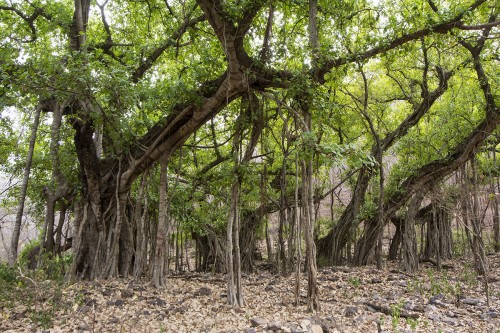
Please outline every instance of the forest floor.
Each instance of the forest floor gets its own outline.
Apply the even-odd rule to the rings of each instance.
[[[13,332],[300,332],[491,332],[500,333],[500,254],[487,256],[491,269],[488,275],[490,305],[486,304],[484,280],[475,275],[471,264],[472,259],[457,259],[445,262],[446,268],[438,273],[430,263],[423,263],[418,274],[409,276],[401,270],[398,263],[389,263],[381,272],[372,267],[338,267],[319,270],[318,280],[321,308],[315,313],[308,312],[305,302],[307,284],[305,275],[301,275],[301,306],[294,305],[294,276],[287,278],[275,276],[264,270],[243,277],[246,307],[234,308],[226,304],[226,282],[223,275],[189,273],[170,277],[166,289],[158,290],[145,283],[122,279],[76,283],[69,285],[58,285],[50,281],[34,282],[27,288],[15,287],[9,293],[0,290],[0,331]]]

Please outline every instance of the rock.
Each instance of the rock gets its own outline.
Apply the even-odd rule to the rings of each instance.
[[[445,317],[442,320],[442,322],[453,325],[454,326],[458,324],[458,320],[457,318]]]
[[[83,306],[79,308],[78,308],[77,312],[82,313],[80,314],[84,314],[92,310],[93,309],[89,306],[85,305]]]
[[[264,289],[264,291],[273,291],[274,289],[275,288],[271,285],[267,285]]]
[[[373,284],[378,284],[383,282],[382,279],[378,278],[373,278],[369,281]]]
[[[201,287],[195,294],[195,296],[210,296],[212,294],[212,290],[209,288],[205,287]]]
[[[499,317],[499,313],[494,310],[489,310],[479,316],[483,319],[495,318],[495,319]]]
[[[432,320],[438,322],[442,321],[441,320],[441,318],[439,314],[435,313],[431,313],[427,314],[427,317]]]
[[[376,313],[377,314],[371,314],[365,317],[366,321],[370,322],[371,324],[371,322],[375,322],[380,319],[380,314]]]
[[[167,302],[158,297],[155,297],[147,302],[147,304],[158,306],[162,306],[160,307],[166,306]]]
[[[479,299],[471,298],[466,298],[462,300],[462,303],[469,305],[475,306],[478,305],[479,301]]]
[[[428,312],[436,312],[438,310],[436,306],[429,304],[427,304],[425,308],[425,312],[427,313]]]
[[[254,329],[256,328],[252,328],[248,329],[244,332],[247,333],[254,333],[258,332]]]
[[[88,331],[92,330],[92,328],[87,323],[83,322],[79,324],[78,327],[79,330]]]
[[[21,320],[25,318],[26,318],[26,314],[24,310],[23,312],[18,313],[14,313],[11,318],[14,320]]]
[[[307,319],[302,319],[300,322],[300,326],[305,329],[306,329],[311,325],[311,321]]]
[[[263,318],[259,317],[255,317],[251,319],[250,320],[252,327],[263,326],[265,326],[267,324],[267,320]]]
[[[122,298],[129,298],[133,296],[134,294],[133,290],[129,289],[126,289],[122,290],[120,295],[121,295]]]
[[[303,331],[297,323],[293,322],[288,322],[284,324],[282,328],[284,332],[303,332]]]
[[[323,333],[323,330],[321,326],[316,324],[313,324],[309,329],[307,332],[308,333]]]
[[[107,297],[112,295],[113,294],[113,290],[109,289],[105,289],[102,291],[102,295]]]
[[[433,296],[429,299],[429,304],[435,304],[433,305],[441,304],[444,299],[444,295],[442,294],[438,294]]]
[[[366,321],[366,317],[362,315],[357,316],[354,320],[354,324],[358,326],[359,325],[360,325],[364,322]]]
[[[267,324],[267,328],[270,330],[277,331],[275,330],[280,330],[282,327],[281,323],[277,322],[271,322]]]
[[[445,314],[446,316],[452,318],[456,318],[457,316],[454,312],[450,311],[447,311]]]
[[[113,304],[116,306],[120,307],[124,305],[124,301],[120,299],[117,299],[113,301]]]
[[[425,308],[421,305],[417,304],[418,305],[413,306],[412,311],[418,312],[422,312],[421,313],[425,312]]]
[[[347,306],[344,311],[344,315],[350,317],[354,316],[358,314],[358,308],[354,306]]]
[[[97,300],[93,298],[84,298],[83,303],[84,305],[92,307],[93,306],[97,306]]]
[[[119,319],[112,317],[114,318],[110,318],[109,321],[109,323],[114,324],[115,324],[119,323]]]

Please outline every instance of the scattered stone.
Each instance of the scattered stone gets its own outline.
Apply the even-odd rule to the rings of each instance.
[[[79,330],[88,331],[92,330],[92,328],[87,323],[83,322],[79,324],[78,327]]]
[[[267,285],[264,289],[264,291],[273,291],[274,289],[275,288],[271,285]]]
[[[428,312],[434,312],[438,311],[437,307],[433,305],[429,304],[427,304],[425,308],[425,312],[427,313]]]
[[[195,296],[210,296],[212,294],[212,290],[209,288],[205,287],[201,287],[195,294]]]
[[[433,296],[429,299],[429,304],[433,304],[436,305],[441,304],[444,299],[444,295],[442,294],[438,294]]]
[[[441,320],[441,316],[439,314],[435,313],[431,313],[427,314],[427,317],[432,320],[438,322],[442,321]]]
[[[251,319],[250,320],[252,327],[265,326],[267,324],[267,320],[263,318],[259,317],[255,317]]]
[[[442,320],[442,322],[453,325],[454,326],[458,324],[458,320],[457,318],[445,317]]]
[[[349,306],[345,308],[344,315],[350,317],[354,316],[358,314],[358,308],[354,306]]]
[[[447,311],[445,314],[446,316],[452,318],[456,318],[457,316],[454,312],[450,311]]]
[[[97,300],[93,298],[84,298],[83,303],[84,305],[92,307],[93,306],[97,306]]]
[[[417,304],[418,305],[413,306],[412,311],[417,312],[425,313],[423,312],[425,312],[425,308],[421,305]]]
[[[129,298],[133,296],[134,294],[133,290],[129,289],[126,289],[122,290],[120,295],[121,295],[122,298]]]
[[[495,319],[499,317],[499,313],[494,310],[489,310],[479,316],[483,319],[495,318]]]
[[[476,306],[480,301],[479,299],[471,298],[466,298],[462,300],[462,303],[469,305]]]
[[[120,307],[124,305],[124,301],[120,299],[116,299],[113,303],[114,305]]]
[[[306,332],[309,333],[323,333],[323,329],[320,325],[314,324],[309,328],[310,329]]]
[[[284,324],[282,328],[284,332],[296,332],[303,331],[297,323],[293,322],[288,322]]]
[[[151,305],[159,306],[163,307],[166,306],[167,302],[158,297],[156,297],[146,302]]]
[[[26,314],[23,310],[23,312],[13,314],[11,318],[14,320],[20,320],[26,318]]]
[[[354,320],[354,324],[356,325],[360,325],[366,321],[366,317],[362,315],[357,316]]]
[[[271,322],[267,324],[267,328],[270,330],[277,331],[275,330],[280,330],[282,327],[281,323],[277,322]]]
[[[107,288],[103,290],[102,293],[103,296],[108,297],[112,295],[113,294],[113,290]]]
[[[84,314],[92,310],[93,309],[89,306],[86,305],[79,307],[77,311],[79,313]]]
[[[300,322],[300,326],[303,326],[301,327],[306,328],[311,325],[311,321],[307,319],[302,319]]]

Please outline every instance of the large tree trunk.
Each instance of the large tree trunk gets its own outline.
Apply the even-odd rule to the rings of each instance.
[[[147,243],[146,238],[146,219],[148,207],[148,197],[145,193],[146,186],[149,173],[145,172],[142,177],[134,211],[134,220],[136,228],[135,250],[134,257],[134,262],[133,275],[135,279],[140,278],[144,272],[147,255],[146,247]]]
[[[40,120],[40,116],[42,108],[42,104],[38,104],[34,113],[34,118],[32,126],[27,157],[23,173],[23,178],[20,190],[19,199],[17,209],[16,218],[12,235],[9,256],[9,265],[13,265],[17,261],[19,240],[26,197],[30,173],[38,128]]]
[[[423,199],[423,193],[417,192],[410,201],[405,217],[404,222],[405,225],[403,233],[402,250],[402,255],[404,268],[407,273],[411,274],[415,273],[418,269],[418,261],[419,263],[415,223],[416,217],[421,203]]]
[[[166,277],[165,277],[168,267],[165,267],[166,258],[168,246],[168,242],[170,235],[169,231],[170,231],[168,212],[168,168],[169,156],[165,155],[160,161],[160,177],[159,200],[159,208],[158,227],[156,232],[155,255],[154,253],[152,272],[152,283],[158,288],[166,285]]]

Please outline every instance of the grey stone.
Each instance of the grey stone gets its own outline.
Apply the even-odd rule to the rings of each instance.
[[[212,294],[212,290],[209,288],[205,287],[201,287],[195,294],[197,296],[208,296]]]
[[[436,305],[442,303],[442,302],[444,299],[444,295],[442,294],[438,294],[433,296],[429,299],[429,303],[432,304]]]
[[[436,312],[438,310],[436,306],[429,304],[427,304],[425,308],[425,312],[427,313],[428,312]]]
[[[277,322],[271,322],[267,324],[267,328],[270,330],[277,331],[275,330],[280,330],[282,327],[281,323]]]
[[[251,319],[250,320],[252,327],[263,326],[265,326],[267,324],[267,320],[263,318],[259,317],[255,317]]]
[[[424,313],[422,312],[425,312],[425,308],[421,305],[418,304],[413,306],[412,311]]]
[[[454,312],[450,311],[447,311],[445,314],[446,316],[452,318],[456,318],[457,316]]]
[[[92,328],[87,323],[83,322],[78,325],[78,329],[86,331],[90,331]]]
[[[354,306],[347,306],[344,311],[344,315],[350,317],[354,316],[358,314],[358,308]]]
[[[430,319],[434,321],[441,322],[441,318],[439,314],[435,313],[430,313],[426,316]]]
[[[313,324],[309,329],[307,332],[308,333],[323,333],[323,330],[321,326],[316,324]]]
[[[148,304],[158,306],[162,306],[160,307],[166,306],[167,302],[158,297],[155,297],[147,302]]]
[[[129,289],[125,289],[121,291],[121,297],[124,298],[128,298],[132,297],[134,293],[133,290]]]
[[[482,314],[481,313],[481,318],[484,319],[495,318],[495,319],[499,317],[499,313],[494,310],[489,310]]]
[[[442,320],[442,322],[453,325],[457,325],[458,324],[458,320],[457,318],[445,317]]]
[[[119,306],[119,307],[124,305],[124,301],[120,299],[116,299],[116,301],[115,299],[113,303],[115,306]]]
[[[469,305],[474,305],[472,306],[478,305],[479,301],[480,303],[479,299],[471,298],[466,298],[462,300],[463,303]]]
[[[366,321],[366,317],[362,315],[358,315],[360,316],[357,316],[354,320],[355,325],[359,325]]]

